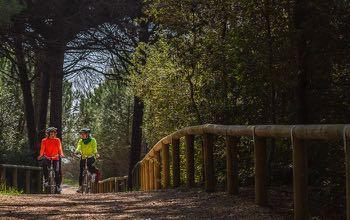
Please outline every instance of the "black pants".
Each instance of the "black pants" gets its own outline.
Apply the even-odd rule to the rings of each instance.
[[[94,162],[95,162],[95,158],[93,157],[87,159],[87,164],[89,172],[93,174],[93,173],[97,173],[97,168],[93,166]],[[86,159],[81,159],[80,162],[80,167],[79,182],[79,186],[83,185],[82,184],[83,178],[83,172],[85,167],[85,163]]]
[[[52,160],[53,165],[53,169],[55,173],[55,182],[57,186],[59,186],[61,185],[60,170],[60,165],[59,160]],[[46,158],[44,158],[43,163],[43,170],[44,178],[46,182],[48,181],[49,173],[48,168],[49,170],[50,164],[50,160]]]

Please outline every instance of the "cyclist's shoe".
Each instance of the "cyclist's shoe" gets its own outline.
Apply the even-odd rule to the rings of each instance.
[[[76,192],[79,193],[83,192],[82,191],[82,187],[80,186]]]
[[[46,180],[43,184],[43,185],[45,188],[49,186],[49,184]]]
[[[93,182],[97,181],[96,180],[97,175],[96,174],[92,174],[91,177],[91,181]]]
[[[62,190],[60,186],[58,185],[57,184],[56,189],[57,193],[61,193]]]

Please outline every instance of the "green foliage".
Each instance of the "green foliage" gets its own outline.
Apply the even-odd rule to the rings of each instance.
[[[78,130],[82,127],[89,127],[92,131],[92,135],[96,138],[98,145],[98,151],[101,156],[100,161],[96,164],[102,169],[102,173],[104,178],[112,176],[122,176],[127,174],[130,143],[132,107],[132,95],[127,87],[123,86],[117,85],[111,81],[107,81],[99,85],[95,90],[94,90],[85,95],[80,94],[79,97],[78,110],[72,115],[66,115],[68,121],[73,117],[73,122],[66,126],[71,128],[76,133],[71,135],[70,145],[76,146],[79,137],[77,135]],[[74,169],[78,169],[77,163]]]
[[[18,195],[23,194],[23,190],[19,190],[15,188],[11,187],[6,187],[6,185],[4,184],[0,184],[0,195]]]
[[[130,65],[130,84],[122,85],[107,80],[92,90],[82,94],[73,90],[72,84],[65,81],[63,98],[64,144],[67,152],[69,146],[75,146],[78,139],[77,131],[82,127],[90,127],[98,143],[101,160],[98,165],[103,169],[104,177],[125,175],[127,170],[132,110],[132,99],[135,94],[144,101],[143,141],[149,148],[166,135],[183,127],[207,123],[226,124],[295,124],[298,117],[298,101],[295,96],[300,86],[300,66],[304,66],[307,73],[304,97],[307,101],[308,123],[348,123],[350,119],[350,70],[349,63],[350,9],[348,1],[321,1],[317,0],[303,1],[301,8],[308,15],[299,17],[295,5],[298,1],[207,0],[203,1],[147,0],[145,11],[147,17],[139,20],[152,22],[150,29],[157,26],[155,35],[151,37],[150,43],[139,43],[136,49],[124,44],[120,46],[134,52]],[[0,111],[4,113],[0,117],[0,161],[20,161],[30,157],[21,149],[26,145],[22,101],[16,85],[9,78],[14,75],[12,66],[0,60],[1,75],[0,84]],[[321,190],[315,194],[318,200],[322,200],[324,206],[344,203],[344,153],[340,143],[317,143],[309,142],[310,185]],[[288,140],[269,141],[269,169],[271,176],[271,184],[290,184],[291,162],[292,149]],[[239,147],[239,177],[241,185],[252,185],[254,176],[252,139],[242,138]],[[226,170],[224,143],[222,137],[215,141],[215,164],[219,185],[224,187]],[[0,1],[0,22],[8,22],[10,17],[19,10],[14,1]],[[195,143],[195,178],[199,183],[202,177],[201,140],[197,137]],[[76,178],[78,167],[77,161],[69,157],[65,167],[68,178]],[[183,142],[181,148],[181,167],[185,170]],[[181,176],[184,181],[186,173],[182,171]]]
[[[21,4],[17,1],[19,0],[0,0],[0,25],[6,24],[10,23],[11,17],[12,16],[18,13],[23,9],[23,5],[19,5]]]
[[[182,127],[206,123],[229,124],[296,124],[298,103],[295,95],[298,90],[300,72],[297,67],[303,60],[307,70],[307,77],[305,97],[307,101],[308,123],[348,123],[350,118],[349,105],[349,48],[343,46],[349,44],[349,38],[343,37],[349,35],[349,3],[342,1],[306,1],[302,8],[307,11],[308,17],[295,18],[294,9],[295,1],[238,1],[234,0],[214,1],[199,1],[149,0],[146,12],[150,19],[159,26],[157,33],[157,42],[139,45],[132,61],[135,66],[131,80],[135,94],[143,98],[145,105],[145,121],[143,127],[145,138],[151,146],[164,136]],[[310,143],[310,185],[324,189],[316,195],[324,199],[324,204],[342,203],[344,176],[339,170],[344,171],[344,154],[341,146],[336,143]],[[290,184],[291,164],[291,144],[284,139],[269,143],[269,167],[271,174],[271,184]],[[240,178],[241,184],[248,185],[253,184],[252,140],[242,139],[239,158]],[[218,139],[215,148],[216,172],[220,183],[225,182],[225,171],[223,141]],[[198,181],[201,170],[199,162],[201,156],[196,154],[196,178]],[[304,45],[305,57],[298,57],[298,51]],[[301,26],[295,27],[295,19],[301,19]],[[305,45],[297,44],[300,38],[306,41]],[[196,141],[196,149],[200,151],[200,141]],[[334,197],[331,192],[341,192]]]
[[[32,158],[31,154],[26,146],[27,142],[25,134],[25,123],[20,91],[18,91],[17,86],[14,82],[10,81],[3,76],[0,76],[0,113],[0,163],[28,164],[32,164]],[[9,64],[0,59],[0,68],[4,71],[10,71]]]
[[[142,53],[142,51],[146,51],[147,55],[147,61],[144,66],[140,64],[136,68],[140,69],[141,73],[135,73],[131,78],[135,94],[143,98],[145,102],[145,113],[143,130],[150,145],[156,144],[160,137],[167,135],[168,133],[187,125],[194,123],[194,116],[189,109],[190,103],[188,98],[189,88],[186,82],[186,70],[174,60],[173,61],[169,45],[162,41],[160,41],[155,45],[143,45],[139,47],[139,51],[135,55],[135,60],[138,60],[138,55]],[[187,115],[187,117],[182,116]]]

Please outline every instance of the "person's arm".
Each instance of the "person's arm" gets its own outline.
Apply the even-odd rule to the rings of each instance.
[[[64,154],[62,149],[62,145],[60,139],[58,139],[58,142],[59,154],[61,157],[64,157]]]
[[[80,138],[77,144],[77,146],[75,152],[76,153],[81,153],[81,140]]]
[[[45,150],[45,145],[43,139],[41,142],[40,153],[38,157],[38,159],[42,158],[44,154]]]
[[[92,142],[93,153],[94,155],[98,155],[97,146],[97,144],[96,139],[93,139]]]

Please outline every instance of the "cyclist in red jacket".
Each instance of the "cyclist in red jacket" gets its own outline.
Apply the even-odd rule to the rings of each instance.
[[[49,127],[46,131],[46,138],[43,139],[41,143],[40,155],[38,156],[38,160],[44,158],[43,163],[43,170],[45,182],[46,187],[48,184],[48,166],[50,166],[50,160],[52,160],[55,173],[55,181],[57,188],[57,192],[61,192],[61,187],[60,174],[59,157],[64,157],[63,153],[60,139],[56,137],[57,133],[57,128],[53,127]]]

